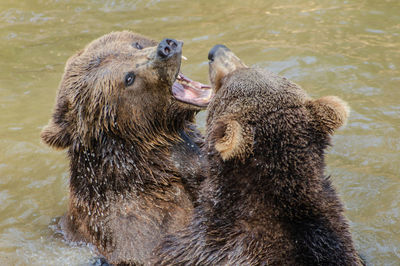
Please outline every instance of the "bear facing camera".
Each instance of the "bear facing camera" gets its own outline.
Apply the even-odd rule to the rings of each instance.
[[[52,117],[41,133],[42,140],[53,148],[66,149],[70,161],[69,190],[69,205],[66,214],[61,217],[59,225],[67,241],[92,244],[107,261],[114,265],[141,265],[147,263],[155,246],[160,242],[163,236],[183,227],[189,222],[197,192],[196,188],[201,179],[203,165],[198,145],[202,144],[202,139],[193,123],[196,112],[207,106],[211,91],[208,86],[187,78],[180,72],[183,43],[168,37],[159,42],[133,32],[123,31],[107,34],[93,41],[67,61],[63,77],[60,84]]]

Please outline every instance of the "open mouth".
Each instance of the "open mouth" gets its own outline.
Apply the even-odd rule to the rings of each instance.
[[[188,78],[181,73],[179,73],[172,87],[172,93],[175,98],[180,101],[186,103],[198,106],[199,107],[206,107],[209,103],[213,95],[213,91],[209,85],[206,85],[196,81],[194,81]]]

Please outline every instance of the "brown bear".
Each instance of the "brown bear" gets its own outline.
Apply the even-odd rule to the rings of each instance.
[[[215,91],[215,96],[208,106],[207,129],[205,148],[210,169],[201,187],[200,197],[191,222],[185,229],[166,237],[157,253],[158,264],[205,265],[361,265],[360,260],[354,248],[348,225],[343,213],[343,207],[329,179],[324,176],[324,152],[334,131],[345,123],[349,113],[348,105],[336,96],[329,96],[313,100],[300,87],[286,79],[267,71],[248,67],[225,46],[217,45],[209,53],[209,68],[210,80]]]
[[[208,104],[212,92],[206,86],[187,78],[180,73],[182,43],[173,39],[165,39],[159,43],[132,32],[113,32],[92,42],[68,60],[58,92],[54,112],[50,121],[40,134],[43,141],[52,147],[62,149],[67,148],[70,161],[70,191],[68,212],[60,219],[60,226],[68,240],[92,243],[111,264],[145,264],[164,234],[171,233],[187,224],[193,208],[194,188],[200,181],[195,179],[203,167],[196,140],[201,141],[192,125],[195,113]]]

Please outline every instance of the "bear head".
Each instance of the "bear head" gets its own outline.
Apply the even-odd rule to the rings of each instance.
[[[329,144],[329,137],[336,129],[345,124],[349,114],[349,107],[344,101],[335,96],[328,96],[317,99],[313,99],[307,95],[305,91],[285,78],[264,70],[247,67],[237,56],[224,45],[216,45],[209,51],[209,76],[215,95],[210,103],[208,108],[209,112],[207,119],[207,141],[209,149],[224,161],[244,161],[252,155],[266,157],[270,168],[274,165],[282,169],[295,156],[298,163],[304,153],[311,157],[316,156],[322,156],[324,148]]]
[[[64,74],[58,92],[55,107],[52,118],[49,123],[43,130],[41,136],[45,143],[55,148],[65,148],[71,145],[76,141],[86,146],[90,146],[97,142],[101,142],[104,136],[110,136],[132,140],[138,143],[146,143],[152,145],[161,139],[159,135],[163,134],[168,127],[168,110],[172,108],[172,112],[182,109],[197,111],[208,104],[211,90],[203,90],[206,86],[190,80],[179,73],[181,61],[182,42],[171,39],[165,39],[159,43],[135,33],[126,31],[110,33],[88,44],[84,49],[73,56],[67,62]],[[195,92],[187,93],[188,88]]]

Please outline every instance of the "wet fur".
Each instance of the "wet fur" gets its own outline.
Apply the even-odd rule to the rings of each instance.
[[[111,264],[131,265],[147,263],[151,253],[162,237],[184,227],[189,221],[197,191],[191,191],[197,184],[196,167],[202,164],[196,145],[188,148],[188,141],[192,146],[194,141],[203,142],[191,124],[198,109],[175,101],[170,94],[170,88],[180,64],[180,57],[158,62],[155,53],[156,42],[140,35],[129,32],[116,32],[104,36],[94,41],[68,60],[63,78],[60,85],[52,118],[47,126],[43,129],[41,136],[44,142],[54,148],[63,149],[67,148],[70,162],[70,190],[68,211],[61,219],[60,224],[68,240],[92,243]],[[134,71],[136,75],[135,81],[131,87],[124,87],[124,77],[128,71]],[[187,171],[187,165],[192,165],[191,169]],[[179,164],[174,160],[180,160]]]
[[[346,121],[348,108],[334,97],[323,100],[313,100],[298,86],[284,78],[267,71],[248,68],[238,63],[230,53],[226,53],[220,58],[216,58],[210,64],[210,78],[218,92],[208,107],[207,132],[205,151],[209,164],[208,178],[202,183],[198,205],[194,210],[194,216],[187,228],[167,237],[158,249],[155,265],[360,265],[361,262],[354,248],[347,222],[343,214],[343,207],[329,179],[324,176],[324,153],[330,142],[330,135]],[[242,134],[241,141],[222,152],[218,147],[218,143],[227,141],[232,133],[226,130],[232,122],[239,124],[242,129],[235,134]],[[227,68],[225,64],[233,64],[229,68],[234,70],[221,75],[218,69],[222,61],[224,72]],[[232,151],[231,156],[225,156],[227,151]]]

